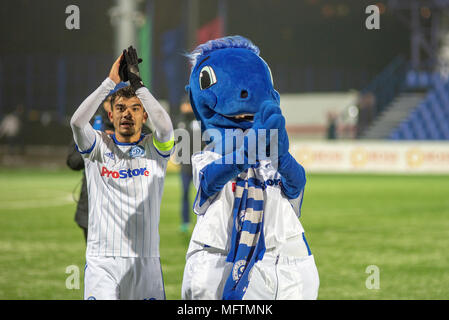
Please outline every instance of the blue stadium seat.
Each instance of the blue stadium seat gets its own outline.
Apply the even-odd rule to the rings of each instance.
[[[440,133],[438,127],[438,123],[437,119],[435,115],[432,111],[432,104],[427,102],[421,110],[420,114],[421,114],[423,118],[423,122],[426,133],[427,139],[432,140],[439,140],[440,138]]]
[[[389,139],[392,140],[401,140],[400,130],[398,129],[396,129],[390,134]]]
[[[442,107],[447,105],[448,107],[449,105],[449,81],[446,83],[438,83],[435,88],[434,91],[436,95],[437,99],[439,103]]]
[[[397,128],[398,129],[393,130],[392,138],[400,140],[407,140],[409,136],[408,132],[409,132],[407,121],[402,121]]]
[[[449,106],[449,81],[447,81],[441,88],[439,91],[440,94],[442,99],[444,102],[444,104]]]
[[[413,130],[413,135],[416,139],[421,140],[425,140],[427,139],[427,135],[423,125],[420,119],[415,119],[415,120],[411,122],[412,132]]]
[[[411,121],[416,121],[414,120],[419,119],[419,113],[418,111],[420,107],[419,106],[416,110],[412,111],[412,112],[409,117],[408,119]]]
[[[403,125],[403,129],[401,130],[402,132],[402,136],[404,140],[412,140],[416,139],[415,135],[414,135],[413,131],[409,122],[404,122]]]
[[[428,121],[433,121],[432,116],[429,110],[429,106],[428,104],[424,104],[419,110],[419,114],[422,118],[422,120],[427,122]]]
[[[441,105],[438,101],[434,100],[431,100],[430,103],[430,109],[434,117],[437,118],[445,115],[441,107]]]
[[[449,103],[447,104],[443,103],[442,105],[441,103],[441,109],[443,113],[447,116],[449,116]]]
[[[413,139],[426,140],[449,140],[449,79],[447,82],[439,76],[434,75],[432,78],[432,88],[418,106],[396,128],[392,130],[389,138],[393,140],[409,140]],[[421,80],[422,73],[415,73],[409,80]],[[411,78],[416,77],[416,79]]]
[[[426,130],[428,134],[427,135],[427,139],[432,140],[440,140],[440,132],[437,127],[437,125],[435,121],[431,121],[433,122],[429,122],[426,124],[427,130]]]
[[[446,122],[446,117],[444,113],[439,109],[434,109],[434,113],[436,122],[438,126],[438,127],[442,128],[441,127],[445,126]]]
[[[436,121],[438,129],[440,135],[439,139],[442,140],[448,140],[449,138],[449,122],[445,116],[437,118],[437,121]]]
[[[442,139],[445,140],[449,140],[449,124],[448,126],[447,122],[445,126],[441,126]]]
[[[446,82],[443,86],[444,89],[449,91],[449,81],[446,81]]]

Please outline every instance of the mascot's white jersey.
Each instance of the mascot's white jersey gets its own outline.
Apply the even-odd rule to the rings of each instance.
[[[274,169],[269,160],[260,161],[260,165],[255,170],[256,178],[264,184],[264,233],[266,250],[276,247],[280,247],[289,240],[301,236],[304,231],[299,219],[304,189],[296,199],[291,200],[287,199],[281,190],[280,182],[281,177],[278,171]],[[195,251],[200,250],[206,246],[229,252],[231,241],[233,218],[234,194],[235,178],[226,184],[223,189],[200,206],[200,194],[197,194],[194,205],[194,211],[197,215],[197,223],[194,229],[188,251],[187,256]],[[210,151],[197,152],[192,156],[193,178],[194,185],[199,192],[200,172],[206,165],[222,157],[220,154]]]
[[[153,144],[153,135],[142,136],[138,143],[119,143],[114,136],[110,136],[103,132],[97,131],[95,141],[91,152],[83,152],[88,187],[89,213],[88,238],[87,255],[94,256],[145,257],[159,257],[159,236],[158,229],[161,199],[163,191],[164,180],[169,153],[158,151]]]

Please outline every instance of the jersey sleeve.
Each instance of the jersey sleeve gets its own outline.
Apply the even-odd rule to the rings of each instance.
[[[72,116],[70,123],[77,149],[82,154],[90,154],[94,148],[97,142],[97,135],[98,135],[89,122],[92,117],[108,94],[110,90],[114,88],[115,84],[110,78],[106,78],[99,87],[84,100]]]
[[[168,159],[174,150],[174,135],[169,141],[163,142],[159,142],[155,136],[156,135],[152,135],[151,142],[152,145],[155,149],[157,153],[161,156]]]
[[[171,158],[170,157],[174,151],[174,140],[172,144],[170,141],[169,141],[165,143],[161,143],[156,140],[153,133],[151,133],[145,137],[146,141],[145,140],[146,147],[150,149],[155,158],[156,158],[163,161],[167,161]]]
[[[191,159],[192,163],[193,184],[197,190],[197,193],[193,205],[193,210],[195,214],[200,215],[204,214],[210,205],[215,199],[218,195],[218,193],[210,197],[206,198],[202,194],[201,186],[200,185],[203,172],[202,170],[209,164],[221,158],[219,154],[213,152],[207,151],[204,151],[193,154]]]
[[[82,150],[77,146],[79,145],[75,145],[75,147],[79,153],[80,153],[83,158],[92,159],[100,153],[101,145],[103,143],[104,135],[106,135],[106,133],[96,130],[94,130],[94,141],[92,145],[89,149],[83,150]]]
[[[136,92],[137,96],[142,103],[144,108],[148,115],[148,121],[153,132],[152,142],[157,151],[162,155],[165,156],[171,152],[174,146],[174,135],[172,123],[169,115],[160,104],[152,95],[146,87],[141,87]]]

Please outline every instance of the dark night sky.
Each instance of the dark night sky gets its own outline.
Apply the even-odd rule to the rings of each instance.
[[[249,0],[243,1],[229,0],[228,11],[228,34],[241,34],[248,37],[260,46],[262,53],[267,59],[282,60],[288,59],[290,63],[303,64],[338,65],[367,65],[382,66],[398,53],[407,54],[409,41],[407,31],[391,14],[384,14],[381,19],[381,30],[368,31],[363,27],[366,16],[364,10],[366,1],[360,0],[338,1],[323,1]],[[2,43],[0,53],[55,53],[59,54],[72,53],[111,53],[113,46],[113,34],[107,10],[113,4],[113,0],[69,0],[18,0],[2,2],[0,16],[0,28]],[[181,0],[156,0],[155,30],[159,33],[176,26],[182,18],[185,7],[179,4]],[[65,30],[65,7],[70,4],[76,4],[80,7],[81,17],[81,29],[76,31]],[[322,8],[320,3],[347,3],[348,12],[347,16],[324,18],[321,13]],[[204,1],[200,2],[200,23],[212,18],[216,9],[215,0]],[[318,2],[314,6],[308,2]]]
[[[365,29],[365,6],[373,2],[362,0],[306,0],[302,1],[272,0],[228,0],[227,34],[240,34],[249,38],[260,47],[262,56],[275,69],[302,69],[312,67],[316,69],[341,68],[347,70],[368,70],[370,75],[378,72],[384,67],[398,54],[408,56],[409,46],[409,37],[407,29],[389,12],[381,16],[381,30],[369,31]],[[25,0],[2,1],[0,16],[0,34],[2,41],[0,52],[0,59],[11,55],[40,55],[48,58],[48,64],[56,56],[73,55],[71,56],[99,55],[113,58],[113,30],[107,10],[115,3],[111,0],[41,0],[37,1]],[[185,22],[186,2],[181,0],[156,0],[155,6],[154,35],[154,58],[160,59],[160,34]],[[72,31],[65,29],[65,8],[70,4],[79,5],[81,17],[81,30]],[[217,0],[200,0],[199,24],[203,24],[214,17],[217,11]],[[326,4],[334,14],[327,18],[323,16],[323,8]],[[104,69],[111,61],[105,61],[104,65],[99,64],[97,68]],[[163,97],[166,91],[161,87],[160,92]],[[344,16],[334,13],[344,11]]]

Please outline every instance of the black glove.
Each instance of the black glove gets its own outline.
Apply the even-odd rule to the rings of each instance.
[[[144,86],[144,85],[140,76],[138,65],[143,60],[138,58],[136,50],[131,46],[124,53],[126,66],[125,70],[124,75],[129,81],[132,87],[135,91]]]
[[[121,81],[126,82],[130,79],[128,79],[127,69],[127,65],[125,57],[126,52],[126,48],[124,51],[123,49],[123,56],[120,62],[119,69],[119,76],[121,80]]]

